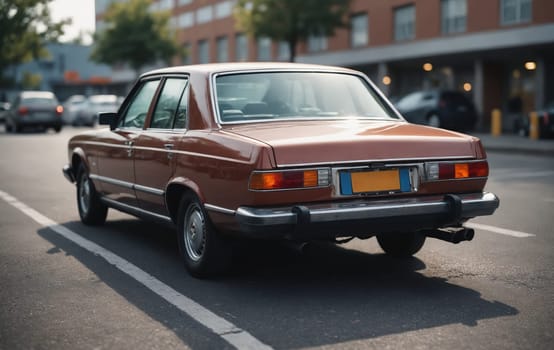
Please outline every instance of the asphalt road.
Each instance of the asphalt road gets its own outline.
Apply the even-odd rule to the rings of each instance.
[[[224,277],[214,280],[196,280],[186,274],[179,259],[174,231],[111,210],[106,225],[99,228],[86,227],[79,222],[75,201],[75,188],[62,177],[61,168],[66,162],[66,143],[70,136],[82,130],[67,128],[61,134],[47,133],[6,134],[0,129],[0,349],[220,349],[236,347],[365,349],[552,349],[554,333],[554,158],[490,153],[491,175],[487,188],[501,197],[501,206],[494,216],[476,219],[476,236],[474,240],[456,245],[430,239],[414,259],[394,260],[383,255],[374,239],[353,241],[345,245],[313,244],[301,248],[282,244],[253,244],[244,247],[232,271]]]

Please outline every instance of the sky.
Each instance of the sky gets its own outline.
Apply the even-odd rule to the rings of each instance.
[[[57,21],[66,18],[71,18],[73,21],[71,25],[64,27],[66,33],[62,36],[61,41],[70,41],[79,36],[80,30],[88,33],[94,32],[95,26],[95,9],[94,0],[53,0],[50,4],[51,16],[53,20]],[[89,45],[92,41],[90,34],[85,35],[85,43]]]

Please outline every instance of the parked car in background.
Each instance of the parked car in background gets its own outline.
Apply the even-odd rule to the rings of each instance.
[[[537,111],[538,123],[539,138],[550,138],[554,137],[554,100],[546,105],[543,109]],[[516,121],[515,130],[519,135],[524,136],[529,136],[531,123],[530,120],[530,115],[523,115]]]
[[[92,95],[88,97],[81,95],[75,95],[66,101],[65,107],[64,122],[71,125],[76,126],[84,125],[89,126],[94,126],[98,121],[98,113],[103,112],[116,112],[122,100],[117,95],[107,94],[101,94],[99,95]]]
[[[100,114],[100,123],[111,127],[86,132],[71,138],[68,145],[68,164],[62,169],[66,178],[76,184],[78,212],[83,223],[90,225],[104,224],[108,207],[177,226],[179,250],[185,266],[193,276],[206,277],[227,267],[236,238],[283,239],[301,242],[342,238],[376,238],[385,252],[394,256],[409,256],[419,251],[428,236],[454,243],[472,240],[474,231],[462,225],[470,218],[492,214],[500,204],[496,195],[484,191],[489,171],[484,147],[477,138],[445,130],[407,123],[364,74],[344,68],[288,63],[237,63],[176,67],[152,71],[141,76],[118,112]]]
[[[6,115],[6,119],[5,123],[7,132],[21,132],[26,127],[52,128],[57,132],[61,131],[62,127],[62,118],[63,108],[59,103],[56,97],[52,92],[44,91],[23,91],[18,94]]]
[[[86,96],[82,95],[71,95],[63,104],[64,110],[62,118],[63,122],[67,125],[71,125],[77,120],[77,116],[84,110],[86,109],[87,104],[87,100]]]
[[[456,91],[436,90],[420,91],[409,94],[400,99],[395,105],[399,112],[410,122],[454,130],[463,131],[469,131],[473,129],[477,121],[477,114],[473,102],[461,92]]]
[[[11,105],[9,102],[4,102],[0,101],[0,123],[3,123],[5,120],[5,116],[9,110]]]

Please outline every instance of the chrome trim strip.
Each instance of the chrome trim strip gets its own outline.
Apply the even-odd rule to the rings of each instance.
[[[329,166],[331,164],[361,164],[368,163],[403,162],[418,162],[418,163],[431,161],[435,160],[437,161],[450,160],[454,161],[458,160],[473,159],[476,157],[472,156],[449,156],[447,157],[429,157],[407,158],[380,159],[370,159],[364,160],[344,161],[346,160],[329,161],[314,163],[304,163],[282,164],[277,164],[277,168],[294,167],[307,167],[311,166],[315,167],[325,165]]]
[[[160,214],[153,213],[146,210],[116,201],[105,197],[101,197],[101,200],[108,206],[116,209],[133,215],[142,216],[146,216],[169,223],[173,223],[170,217],[165,216]]]
[[[216,212],[229,215],[233,215],[233,217],[236,213],[236,211],[221,207],[209,204],[204,204],[204,206],[207,210]]]
[[[95,174],[90,174],[89,176],[91,179],[99,181],[129,189],[134,189],[134,184],[132,183],[103,176]]]
[[[129,189],[135,190],[155,195],[162,196],[166,193],[164,192],[166,191],[155,188],[135,184],[128,182],[107,177],[94,174],[91,174],[90,177],[91,179],[99,181]]]
[[[162,196],[165,194],[165,191],[158,189],[140,185],[135,184],[134,187],[134,189],[139,191],[155,195]]]

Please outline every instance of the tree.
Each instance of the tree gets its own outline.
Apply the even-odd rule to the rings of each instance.
[[[276,41],[284,41],[288,43],[290,54],[290,61],[294,62],[296,55],[296,47],[299,42],[305,42],[312,35],[316,36],[320,35],[331,36],[337,28],[347,26],[344,21],[349,10],[350,0],[239,0],[235,8],[235,17],[240,28],[255,37],[268,37]]]
[[[48,56],[48,52],[44,48],[45,43],[56,41],[63,33],[63,26],[71,22],[69,19],[58,22],[53,22],[50,16],[50,11],[47,4],[53,0],[0,0],[0,86],[8,82],[4,80],[5,70],[10,66],[31,60]]]
[[[163,12],[149,12],[151,0],[132,0],[121,3],[112,3],[108,9],[104,20],[107,27],[94,36],[95,42],[91,58],[97,62],[111,65],[118,64],[128,64],[138,75],[143,67],[161,60],[167,63],[180,51],[169,26],[169,13]]]

